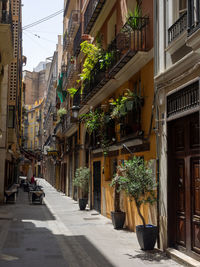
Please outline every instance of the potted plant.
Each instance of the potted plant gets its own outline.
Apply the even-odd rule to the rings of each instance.
[[[114,188],[114,211],[111,211],[111,217],[113,225],[115,229],[122,229],[124,225],[125,219],[125,212],[121,211],[120,206],[120,192],[123,188],[122,184],[123,182],[123,178],[121,172],[121,166],[119,166],[118,165],[116,174],[114,176],[110,185]]]
[[[73,181],[73,185],[76,186],[81,189],[81,197],[79,199],[79,206],[80,210],[85,210],[88,200],[89,183],[90,173],[90,169],[86,167],[81,167],[77,169],[76,168],[75,176]]]
[[[154,248],[157,236],[157,226],[152,225],[150,224],[146,224],[145,219],[140,210],[142,204],[153,204],[156,200],[156,195],[155,191],[156,183],[155,183],[151,167],[150,168],[151,161],[147,162],[142,159],[142,158],[134,156],[131,160],[124,160],[124,164],[121,168],[122,176],[120,179],[121,183],[120,187],[124,189],[126,193],[130,198],[134,199],[139,217],[141,218],[143,225],[136,225],[136,233],[141,249],[146,250],[151,250]]]

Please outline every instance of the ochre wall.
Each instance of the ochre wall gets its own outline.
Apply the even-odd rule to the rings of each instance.
[[[142,128],[144,131],[145,136],[147,136],[149,130],[153,100],[154,93],[153,76],[153,59],[149,63],[144,66],[141,70],[122,86],[117,90],[114,96],[117,96],[124,91],[123,90],[127,88],[132,89],[131,87],[134,81],[141,77],[141,83],[144,93],[144,105],[142,108],[141,120]],[[112,177],[110,177],[110,159],[114,158],[118,160],[118,161],[128,159],[130,156],[130,154],[121,154],[121,151],[119,151],[119,155],[112,157],[106,157],[105,159],[102,157],[97,158],[93,158],[92,166],[94,161],[101,161],[101,209],[103,214],[110,218],[110,213],[113,209],[113,190],[110,186],[111,181]],[[142,223],[139,217],[138,217],[134,201],[130,201],[130,199],[126,197],[124,193],[121,193],[120,201],[122,210],[126,211],[126,227],[134,231],[135,231],[135,226]],[[153,131],[152,131],[148,142],[150,143],[150,150],[136,153],[133,155],[139,156],[143,156],[145,160],[156,159],[156,152],[155,135]],[[153,209],[148,209],[147,205],[141,208],[147,222],[148,222],[149,214]],[[104,212],[103,207],[103,197],[105,200],[106,208],[106,212]],[[153,218],[154,223],[157,218]],[[103,190],[106,193],[103,196]],[[108,102],[105,99],[104,103]],[[155,213],[154,209],[153,211],[154,215]]]

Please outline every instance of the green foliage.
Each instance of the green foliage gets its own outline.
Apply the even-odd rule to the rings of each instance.
[[[80,116],[81,120],[85,123],[86,129],[90,135],[95,131],[97,131],[99,129],[100,125],[100,116],[101,116],[99,111],[98,110],[92,111],[94,110],[90,110],[88,113],[84,114],[83,114]]]
[[[67,114],[67,110],[65,108],[61,108],[57,111],[57,115],[60,117],[61,117]]]
[[[86,193],[88,192],[89,188],[90,171],[90,169],[86,167],[81,167],[77,169],[76,168],[75,176],[73,180],[73,185],[78,187],[84,191]]]
[[[145,227],[145,221],[140,211],[140,208],[142,204],[148,204],[146,203],[152,204],[156,201],[156,197],[155,190],[156,184],[154,181],[152,170],[150,167],[151,161],[147,162],[142,159],[142,158],[134,156],[131,160],[125,160],[124,165],[120,166],[122,175],[118,178],[117,182],[119,185],[119,189],[117,190],[125,190],[126,194],[130,197],[132,197],[135,201],[139,216],[140,216],[143,222],[143,223]],[[114,185],[116,184],[115,177],[112,184]]]
[[[70,88],[66,90],[69,92],[69,93],[71,97],[72,99],[76,93],[78,90],[79,89],[74,88]]]
[[[85,55],[86,57],[83,65],[83,69],[81,74],[80,75],[80,79],[78,82],[82,81],[83,82],[88,79],[89,81],[90,79],[90,74],[97,62],[99,61],[101,49],[95,45],[88,42],[89,41],[85,41],[80,44],[81,48],[81,50]]]
[[[133,12],[129,10],[126,18],[126,22],[125,26],[124,26],[122,31],[125,32],[131,32],[135,30],[139,30],[141,27],[141,19],[140,19],[142,16],[142,10],[138,4],[137,4]]]
[[[127,115],[128,111],[135,109],[136,110],[141,107],[142,101],[142,97],[140,96],[128,89],[126,89],[124,93],[124,95],[118,97],[116,100],[112,99],[110,103],[112,110],[110,115],[112,119],[119,119],[124,116]],[[128,107],[128,104],[132,104],[130,105]]]

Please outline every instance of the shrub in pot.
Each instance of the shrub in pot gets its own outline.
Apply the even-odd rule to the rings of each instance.
[[[114,211],[111,211],[111,216],[113,225],[115,229],[122,229],[124,225],[125,219],[125,212],[121,211],[120,206],[120,191],[122,190],[121,183],[121,178],[123,183],[123,178],[121,175],[121,166],[118,166],[117,168],[117,172],[113,178],[111,184],[110,184],[114,189]]]
[[[85,210],[88,200],[89,183],[90,173],[90,169],[86,167],[81,167],[77,169],[76,168],[75,176],[73,181],[73,185],[76,186],[81,189],[81,197],[79,199],[79,206],[80,210]]]
[[[150,166],[151,162],[145,162],[142,158],[134,156],[131,160],[125,160],[124,164],[122,168],[121,186],[125,191],[127,195],[135,201],[136,206],[138,214],[141,218],[143,225],[136,225],[136,233],[141,249],[146,250],[152,250],[155,246],[157,235],[157,226],[146,224],[145,219],[141,212],[141,204],[153,204],[156,200],[156,194],[155,190],[156,186],[153,175],[152,170]]]

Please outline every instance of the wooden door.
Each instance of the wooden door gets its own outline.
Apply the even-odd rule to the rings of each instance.
[[[96,211],[101,212],[101,162],[99,161],[93,163],[93,206]]]
[[[195,258],[199,259],[200,253],[200,151],[199,113],[195,113],[195,114],[173,121],[168,124],[168,229],[169,245],[178,249]]]

